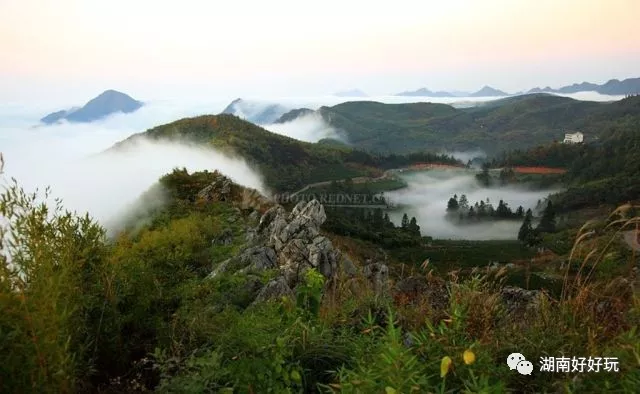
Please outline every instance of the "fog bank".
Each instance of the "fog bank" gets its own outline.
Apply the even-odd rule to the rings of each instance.
[[[189,171],[218,170],[241,184],[265,191],[260,175],[246,164],[241,158],[232,158],[212,150],[175,142],[153,142],[141,140],[127,151],[98,154],[131,135],[153,126],[177,119],[180,114],[190,111],[167,105],[151,105],[133,114],[127,115],[119,114],[99,122],[87,124],[64,124],[32,128],[33,120],[23,115],[0,118],[0,148],[5,160],[4,185],[12,176],[29,192],[51,186],[53,198],[62,198],[64,207],[81,213],[88,212],[104,225],[111,226],[126,207],[154,184],[163,175],[175,168],[186,167]]]
[[[461,170],[433,170],[403,175],[408,184],[407,188],[385,193],[393,203],[407,205],[401,209],[390,213],[390,217],[394,223],[400,224],[404,211],[410,216],[415,216],[423,234],[436,238],[447,239],[491,240],[500,239],[516,239],[521,221],[497,221],[457,225],[448,221],[445,217],[448,200],[456,193],[459,198],[464,193],[471,204],[489,198],[495,209],[500,199],[504,200],[513,211],[521,204],[525,209],[534,207],[538,201],[559,190],[531,191],[512,186],[487,189],[481,187],[476,181],[473,172]]]

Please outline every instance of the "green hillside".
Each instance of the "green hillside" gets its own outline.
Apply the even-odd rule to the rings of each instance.
[[[562,139],[566,131],[581,130],[589,140],[605,136],[619,126],[640,119],[640,106],[636,97],[611,103],[580,101],[569,98],[543,94],[531,94],[493,101],[473,108],[457,109],[449,105],[428,103],[398,104],[385,104],[374,102],[349,102],[330,107],[322,107],[319,111],[327,122],[342,133],[354,147],[376,152],[389,153],[405,153],[417,151],[460,150],[481,149],[490,154],[513,149],[523,149]]]
[[[502,154],[492,163],[492,167],[515,166],[544,166],[565,168],[568,172],[562,177],[569,190],[554,197],[558,201],[557,208],[567,210],[595,206],[602,204],[616,205],[640,199],[640,183],[637,178],[640,172],[640,119],[634,115],[640,110],[640,97],[630,97],[617,103],[608,114],[617,116],[617,121],[611,121],[599,141],[576,145],[559,143],[542,145],[526,150],[515,150]],[[603,122],[604,115],[600,112],[590,116],[596,122]]]
[[[166,191],[166,203],[148,212],[148,219],[111,239],[91,217],[79,217],[59,206],[49,208],[14,184],[0,193],[0,214],[10,220],[0,222],[0,241],[12,240],[0,256],[0,393],[459,393],[552,393],[562,387],[568,392],[636,392],[640,380],[638,326],[640,320],[639,299],[626,265],[635,261],[628,251],[610,253],[588,261],[591,250],[601,250],[616,231],[600,227],[601,242],[585,245],[569,266],[577,275],[565,278],[561,296],[526,288],[546,279],[544,266],[527,261],[517,272],[522,278],[506,277],[504,262],[533,254],[514,242],[433,241],[416,233],[416,222],[396,227],[380,211],[343,213],[324,209],[314,201],[288,212],[261,197],[245,202],[246,190],[217,172],[189,173],[177,170],[162,177],[158,185]],[[540,373],[539,357],[580,357],[616,357],[618,370],[598,373]],[[505,359],[513,352],[520,352],[536,365],[530,377],[508,369]],[[549,270],[561,284],[564,270]],[[581,270],[595,272],[582,282]],[[485,264],[498,260],[500,269]],[[505,286],[515,280],[523,287]],[[571,246],[573,235],[562,238]]]
[[[264,177],[267,185],[275,191],[295,191],[310,183],[365,176],[380,176],[383,170],[418,162],[436,162],[452,164],[459,164],[456,160],[444,156],[429,154],[420,154],[408,156],[382,156],[356,151],[349,147],[335,144],[323,144],[309,143],[273,133],[233,115],[222,114],[186,118],[136,134],[117,144],[111,149],[127,149],[134,140],[141,138],[148,138],[152,140],[182,140],[205,146],[210,146],[229,154],[239,155],[257,168]]]

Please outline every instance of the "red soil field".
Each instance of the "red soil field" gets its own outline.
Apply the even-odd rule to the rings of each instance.
[[[458,166],[445,164],[431,163],[416,163],[418,164],[411,165],[407,168],[414,170],[436,169],[456,169],[465,168],[462,166]]]
[[[528,174],[564,174],[568,170],[560,168],[544,167],[541,166],[537,167],[514,167],[514,171],[517,173]]]

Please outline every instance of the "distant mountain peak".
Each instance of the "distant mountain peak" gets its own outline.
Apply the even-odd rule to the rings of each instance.
[[[271,103],[266,103],[254,101],[248,101],[238,97],[223,109],[222,114],[231,114],[255,124],[261,125],[272,124],[284,114],[289,111],[289,109],[279,104]]]
[[[487,85],[484,85],[480,90],[476,92],[471,94],[471,97],[491,97],[504,96],[508,96],[509,94],[503,91],[499,90]]]
[[[136,100],[124,93],[109,88],[91,100],[81,107],[74,107],[70,109],[56,111],[45,116],[40,121],[46,124],[53,124],[65,120],[69,122],[80,123],[87,123],[104,118],[115,113],[131,113],[136,111],[144,105],[144,103]]]
[[[455,97],[456,95],[450,92],[440,91],[434,92],[427,88],[424,87],[414,91],[407,91],[396,94],[396,96],[405,96],[426,97]]]

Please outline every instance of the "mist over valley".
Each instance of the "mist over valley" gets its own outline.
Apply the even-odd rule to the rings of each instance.
[[[521,225],[521,221],[508,220],[488,221],[476,223],[456,223],[457,218],[447,219],[447,202],[454,195],[460,196],[464,194],[471,204],[488,199],[495,208],[501,199],[513,210],[521,206],[526,210],[535,208],[539,200],[543,200],[550,194],[561,191],[561,189],[531,190],[525,185],[513,186],[499,186],[486,188],[479,184],[474,175],[479,171],[469,170],[455,170],[435,170],[403,174],[402,178],[409,184],[406,188],[385,193],[392,203],[401,205],[401,209],[391,212],[390,216],[394,223],[401,224],[402,214],[406,213],[410,216],[415,216],[420,227],[422,234],[442,239],[495,240],[517,240],[518,230]]]

